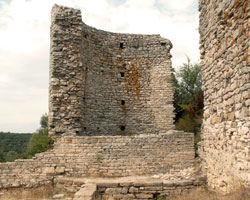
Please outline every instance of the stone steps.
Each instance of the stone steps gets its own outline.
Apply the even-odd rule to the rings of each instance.
[[[96,184],[85,184],[79,191],[75,193],[73,200],[93,200],[95,195],[97,191],[97,187]]]
[[[71,200],[88,200],[111,199],[117,199],[115,200],[124,199],[154,199],[160,196],[167,196],[175,194],[183,194],[198,187],[202,187],[206,181],[205,177],[199,176],[193,176],[187,179],[178,179],[172,180],[159,177],[155,178],[151,176],[130,176],[132,177],[112,178],[73,178],[71,177],[67,178],[63,177],[55,179],[55,184],[56,188],[59,184],[65,187],[67,184],[67,188],[74,188],[75,192]],[[70,198],[61,198],[65,200]]]

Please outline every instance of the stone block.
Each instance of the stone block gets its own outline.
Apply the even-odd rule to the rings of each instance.
[[[42,169],[42,173],[48,175],[54,175],[55,173],[55,168],[53,167],[43,167]]]
[[[107,188],[105,192],[105,194],[121,194],[122,192],[122,188]]]
[[[136,198],[143,199],[152,199],[153,198],[153,194],[140,193],[136,193],[138,194],[135,194]]]
[[[129,188],[129,193],[136,193],[140,190],[136,187],[133,186]]]
[[[55,172],[57,174],[64,174],[65,172],[65,167],[56,167]]]

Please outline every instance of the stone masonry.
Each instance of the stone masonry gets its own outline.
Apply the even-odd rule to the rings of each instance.
[[[172,73],[170,57],[171,42],[156,35],[114,34],[92,28],[82,22],[80,10],[55,5],[52,10],[51,39],[49,117],[49,133],[55,139],[54,148],[48,152],[37,154],[34,158],[26,160],[17,160],[11,163],[0,163],[0,189],[5,189],[21,187],[26,188],[32,188],[47,185],[55,187],[59,185],[68,185],[57,180],[70,179],[75,183],[79,178],[92,179],[104,178],[105,180],[116,179],[120,177],[137,177],[148,176],[149,180],[154,176],[163,176],[168,175],[184,179],[182,171],[193,171],[195,153],[194,146],[194,134],[173,130],[173,93],[171,83]],[[136,184],[137,191],[127,191],[127,199],[153,199],[157,195],[174,193],[172,188],[177,188],[181,192],[195,187],[203,182],[197,181],[194,174],[188,174],[187,179],[164,184],[165,179],[161,179],[160,183],[148,184],[153,188],[140,189],[140,182]],[[121,195],[123,196],[126,189],[118,181],[116,190],[107,184],[99,191],[100,183],[86,188],[96,188],[101,195],[108,197],[110,191],[119,196],[119,190],[123,191]],[[129,187],[134,187],[133,183],[127,183]],[[80,190],[77,194],[86,195]],[[152,191],[147,195],[149,189]]]
[[[34,158],[26,160],[18,160],[8,163],[0,163],[0,188],[25,187],[33,187],[51,183],[55,178],[59,176],[75,178],[84,177],[97,177],[110,178],[132,176],[153,175],[157,174],[174,173],[178,174],[179,171],[192,167],[194,163],[194,153],[193,134],[179,131],[169,131],[164,134],[150,134],[131,136],[66,136],[56,139],[53,150],[43,153],[37,154]]]
[[[80,10],[55,5],[52,10],[50,72],[50,79],[49,134],[54,137],[55,141],[54,149],[44,153],[38,154],[32,159],[0,164],[0,190],[21,187],[26,188],[47,185],[66,187],[66,181],[73,183],[66,189],[76,192],[74,185],[83,184],[82,188],[78,185],[75,199],[84,198],[89,194],[89,199],[99,198],[130,199],[155,199],[162,195],[168,195],[174,191],[181,193],[202,184],[200,180],[191,174],[184,181],[183,172],[194,167],[194,149],[193,134],[179,131],[173,131],[173,93],[171,83],[171,71],[170,50],[172,46],[171,42],[157,35],[144,35],[109,33],[88,26],[82,22]],[[203,169],[206,174],[210,188],[224,192],[229,192],[239,186],[250,186],[250,124],[249,109],[250,101],[249,97],[250,91],[249,55],[250,49],[250,0],[199,0],[200,20],[200,48],[202,63],[203,85],[205,101],[201,154]],[[115,180],[110,184],[105,181]],[[174,175],[175,181],[170,181]],[[181,177],[180,181],[175,179]]]
[[[250,186],[250,118],[249,113],[250,97],[250,72],[250,0],[199,0],[200,20],[200,49],[202,62],[203,78],[203,85],[205,101],[203,128],[203,149],[201,153],[203,161],[203,167],[207,174],[208,183],[211,188],[224,192],[229,192],[240,186]]]
[[[174,128],[173,121],[173,92],[171,82],[172,74],[170,49],[173,47],[169,40],[162,38],[158,35],[146,35],[124,34],[112,33],[96,29],[88,26],[82,22],[80,10],[73,9],[59,6],[54,6],[52,10],[51,40],[50,83],[49,129],[51,135],[113,135],[156,134],[163,133]]]

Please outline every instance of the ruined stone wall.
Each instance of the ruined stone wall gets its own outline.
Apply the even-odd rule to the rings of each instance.
[[[135,199],[145,200],[166,199],[174,199],[170,196],[179,195],[184,195],[191,191],[203,186],[204,182],[201,177],[196,179],[182,180],[173,180],[157,178],[149,177],[138,177],[134,178],[129,177],[125,178],[121,178],[109,181],[105,180],[88,180],[88,183],[84,183],[84,187],[74,194],[74,200],[87,199],[97,200],[122,199],[134,200]]]
[[[118,34],[99,30],[88,26],[81,21],[81,15],[79,10],[72,9],[64,7],[54,6],[52,13],[51,40],[50,92],[50,101],[49,122],[50,134],[55,135],[127,135],[155,133],[156,134],[163,133],[174,128],[173,123],[173,93],[171,83],[171,71],[170,50],[172,46],[171,42],[157,35]]]
[[[208,183],[210,187],[224,192],[227,192],[241,185],[250,186],[250,124],[249,109],[250,101],[249,97],[250,93],[250,54],[250,0],[223,0],[219,1],[209,0],[199,0],[200,20],[200,49],[202,62],[203,80],[203,85],[205,101],[203,128],[203,148],[202,157],[204,162],[203,166],[207,173]]]
[[[38,154],[32,159],[15,161],[10,163],[0,163],[0,188],[25,187],[33,187],[53,183],[58,178],[101,177],[105,178],[116,177],[139,176],[173,173],[177,176],[181,170],[194,167],[194,134],[171,130],[173,126],[173,107],[172,102],[173,96],[171,82],[171,66],[170,55],[171,43],[157,35],[147,35],[119,34],[105,32],[90,27],[82,23],[80,11],[64,7],[54,6],[52,11],[50,72],[50,82],[49,133],[56,138],[53,149],[47,152]]]
[[[58,176],[69,177],[121,177],[131,176],[150,175],[169,173],[177,173],[181,170],[192,167],[194,163],[194,151],[193,134],[176,131],[170,131],[165,134],[154,135],[147,134],[135,136],[65,136],[57,139],[54,146],[54,149],[48,152],[37,154],[33,159],[25,160],[19,160],[9,163],[0,163],[0,188],[23,187],[32,187],[50,183]]]
[[[81,132],[82,128],[81,121],[82,123],[83,97],[82,87],[83,81],[83,66],[81,61],[81,57],[82,25],[81,14],[79,10],[69,9],[57,6],[54,6],[51,15],[51,33],[50,56],[50,66],[49,109],[49,133],[53,135],[59,135],[63,133],[68,134]]]

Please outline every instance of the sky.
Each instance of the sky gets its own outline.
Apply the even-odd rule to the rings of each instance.
[[[84,23],[93,27],[107,31],[123,33],[156,34],[161,34],[162,37],[169,39],[173,43],[172,56],[172,65],[176,69],[187,60],[187,55],[194,62],[199,61],[198,6],[198,0],[0,0],[0,131],[24,133],[31,133],[39,128],[40,117],[45,113],[48,113],[49,62],[50,24],[50,12],[53,5],[55,4],[76,8],[81,10]]]

